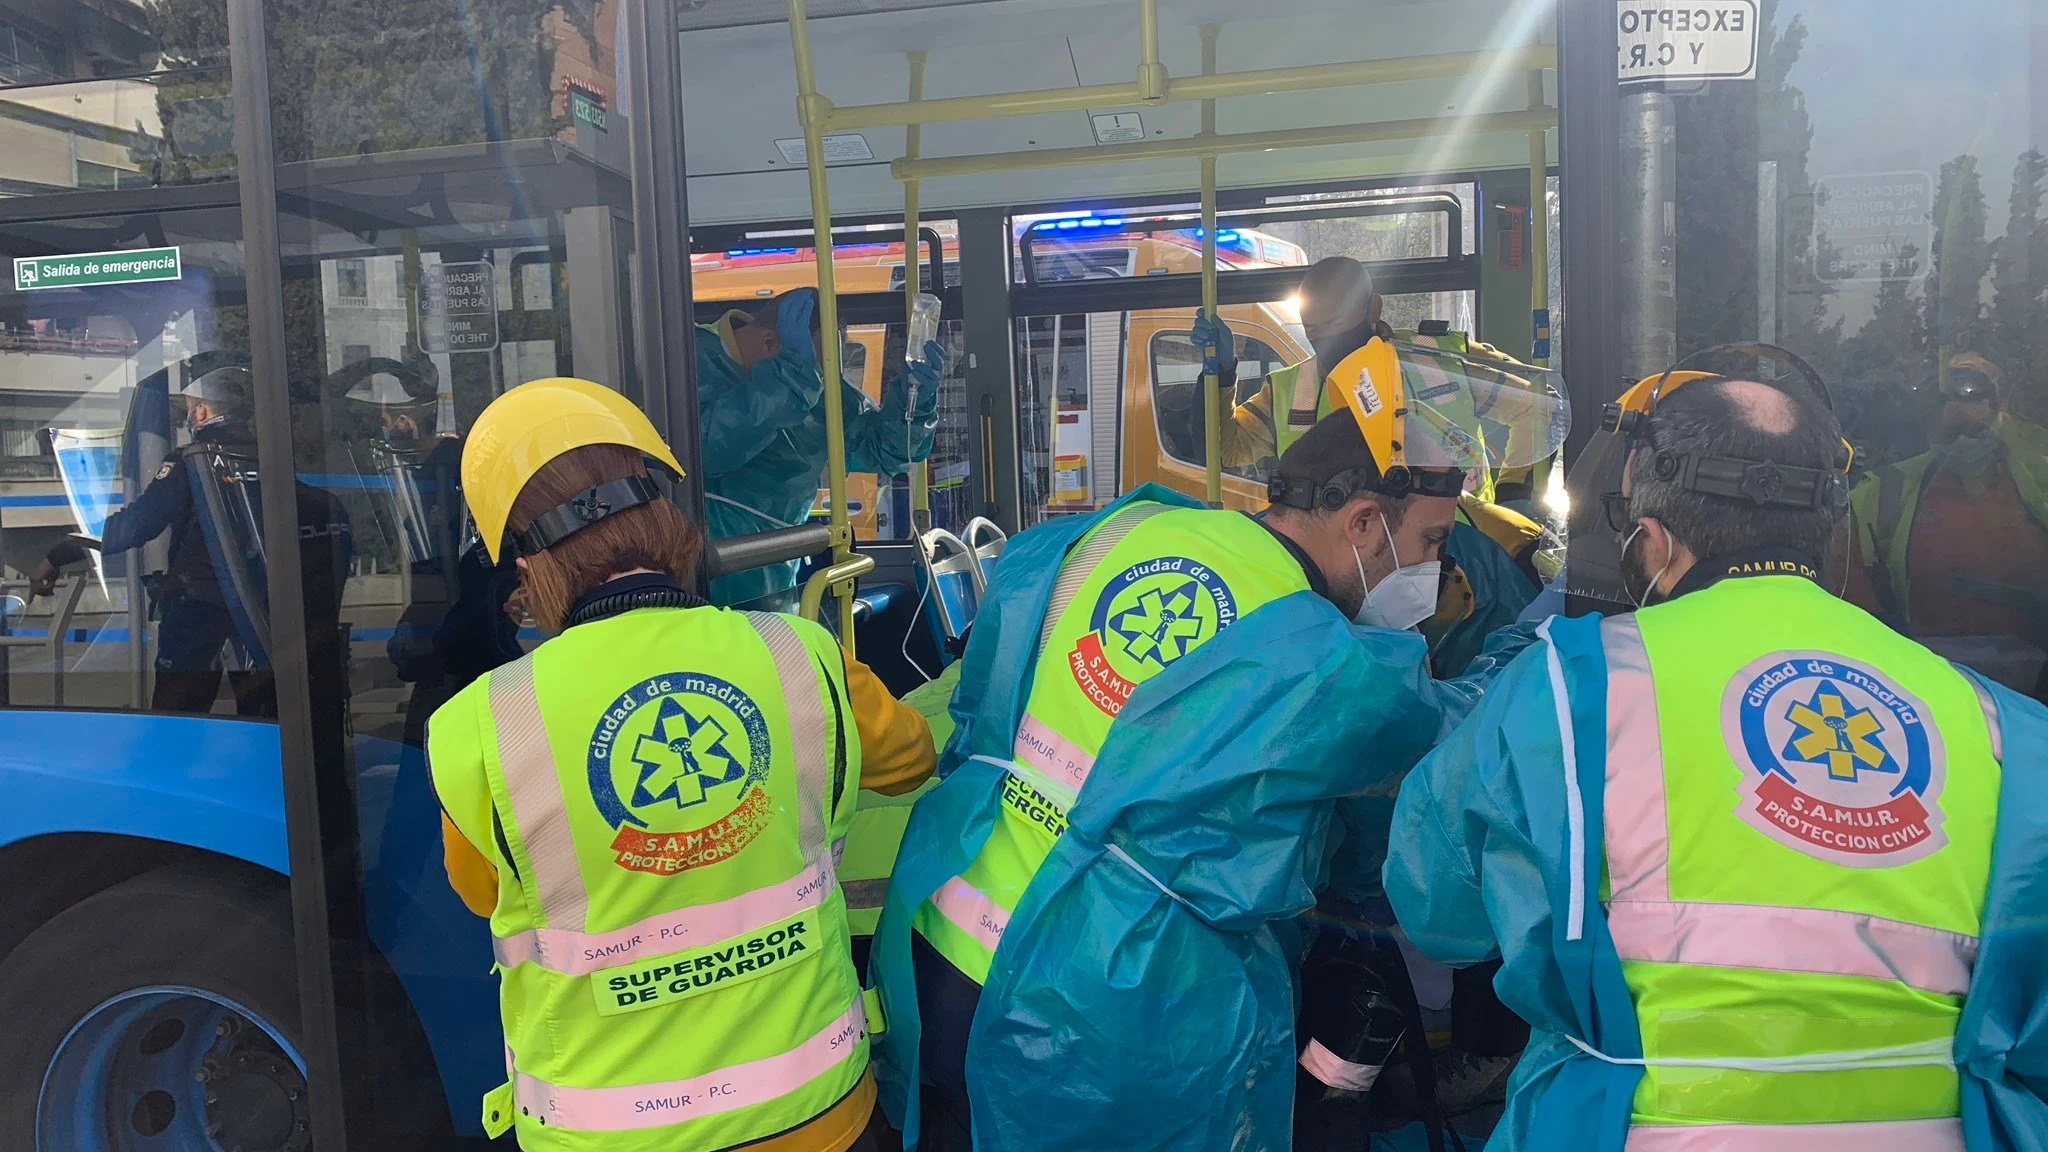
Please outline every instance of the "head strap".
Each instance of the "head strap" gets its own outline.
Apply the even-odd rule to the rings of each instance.
[[[511,535],[511,541],[520,555],[531,555],[552,547],[572,535],[609,516],[661,499],[663,495],[651,478],[645,475],[632,475],[588,489],[571,500],[535,518],[525,531]]]

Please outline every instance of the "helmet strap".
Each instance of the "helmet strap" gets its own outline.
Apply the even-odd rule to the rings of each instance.
[[[549,548],[607,517],[663,498],[661,491],[650,477],[643,474],[625,477],[588,489],[571,500],[535,518],[525,531],[511,535],[511,541],[520,555],[531,555]]]

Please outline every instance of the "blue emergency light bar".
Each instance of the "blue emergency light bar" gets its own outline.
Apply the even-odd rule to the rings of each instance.
[[[1069,231],[1083,229],[1118,228],[1124,225],[1125,219],[1117,217],[1101,217],[1086,216],[1043,220],[1034,223],[1031,227],[1032,232],[1045,232],[1059,230]]]

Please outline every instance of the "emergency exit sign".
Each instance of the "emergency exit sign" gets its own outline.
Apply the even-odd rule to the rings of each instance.
[[[1617,5],[1618,35],[1618,78],[1623,84],[1668,80],[1754,79],[1756,70],[1759,21],[1756,0],[1621,0]]]
[[[179,247],[174,247],[21,258],[14,259],[14,277],[17,290],[22,291],[85,287],[181,279],[182,270]]]

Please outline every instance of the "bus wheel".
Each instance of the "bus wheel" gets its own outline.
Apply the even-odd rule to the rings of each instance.
[[[74,905],[28,936],[0,966],[0,1068],[16,1069],[0,1087],[0,1147],[48,1152],[305,1152],[310,1147],[304,1062],[297,1049],[299,1018],[288,896],[283,885],[214,868],[178,866],[134,878]]]

